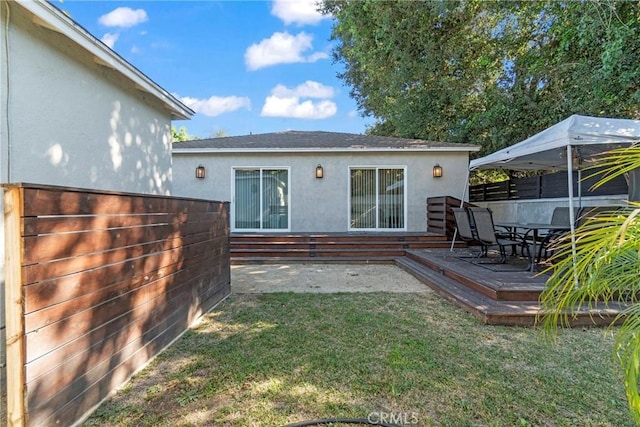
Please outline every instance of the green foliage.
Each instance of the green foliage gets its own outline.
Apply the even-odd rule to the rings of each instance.
[[[519,141],[573,114],[637,117],[640,100],[640,9],[635,1],[589,0],[583,2],[531,1],[486,2],[478,0],[462,1],[425,1],[325,0],[321,9],[337,18],[331,36],[337,43],[333,53],[334,61],[345,66],[340,76],[351,88],[351,94],[363,114],[377,119],[368,132],[375,134],[482,144],[482,156]]]
[[[620,366],[620,373],[624,378],[629,407],[634,418],[640,425],[640,395],[638,391],[640,370],[640,304],[640,292],[640,206],[631,203],[628,208],[613,210],[588,219],[576,229],[573,239],[569,235],[557,243],[557,250],[553,258],[552,274],[541,299],[546,314],[542,320],[547,331],[554,331],[557,325],[567,325],[571,320],[571,315],[582,306],[600,303],[621,302],[629,306],[615,321],[622,323],[618,331],[615,342],[615,354]],[[603,167],[606,172],[596,186],[625,173],[631,169],[640,167],[640,147],[633,146],[605,153],[592,167],[596,168]]]
[[[182,142],[194,139],[189,135],[185,126],[181,126],[178,131],[173,125],[171,128],[172,140],[172,142]]]
[[[188,132],[185,126],[181,126],[178,130],[173,125],[171,129],[172,137],[172,142],[177,143],[187,141],[200,139],[200,137],[191,135]],[[211,138],[218,138],[227,136],[226,131],[222,129],[218,129],[215,133],[212,133]]]
[[[510,179],[510,177],[507,172],[507,171],[499,169],[494,170],[477,170],[471,171],[469,178],[469,185],[477,185],[505,181]]]

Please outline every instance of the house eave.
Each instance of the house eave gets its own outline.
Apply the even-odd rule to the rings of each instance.
[[[414,147],[410,148],[385,147],[375,148],[371,147],[355,148],[350,147],[348,148],[185,148],[173,148],[172,154],[218,154],[223,153],[227,154],[240,153],[327,153],[334,153],[391,152],[403,153],[410,152],[476,152],[480,150],[480,147],[426,147],[418,148]]]
[[[137,89],[145,92],[157,98],[171,114],[172,119],[181,120],[188,120],[196,113],[125,60],[54,6],[45,1],[19,0],[14,3],[27,10],[32,16],[35,24],[47,29],[61,34],[80,46],[94,57],[94,61],[98,64],[115,70],[133,82],[133,86]]]

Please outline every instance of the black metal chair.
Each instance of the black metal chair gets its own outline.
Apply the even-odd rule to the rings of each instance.
[[[528,246],[525,240],[515,240],[510,238],[506,238],[501,234],[496,232],[496,230],[491,211],[487,208],[475,207],[469,207],[468,210],[473,222],[475,225],[475,231],[477,238],[483,247],[485,253],[492,247],[497,247],[499,252],[499,263],[505,263],[507,259],[506,247],[510,247],[514,248],[518,246],[523,247],[522,254],[526,249],[528,254]]]
[[[480,246],[480,252],[476,255],[478,257],[486,255],[485,246],[481,244],[475,231],[475,227],[472,223],[468,210],[462,207],[460,208],[451,208],[456,223],[457,237],[461,240],[465,242],[470,246]]]
[[[538,246],[538,252],[536,255],[536,262],[540,262],[543,258],[546,259],[553,253],[553,242],[567,233],[564,227],[570,226],[571,222],[569,207],[555,207],[549,224],[563,227],[563,229],[549,229],[549,231],[542,236],[539,242],[537,242]]]
[[[576,228],[582,226],[587,220],[601,216],[613,215],[621,207],[611,206],[587,206],[578,208],[574,222]],[[537,261],[548,258],[553,255],[554,249],[554,243],[569,233],[566,229],[560,230],[555,230],[551,229],[543,238],[540,243],[539,250],[537,256]],[[564,226],[565,228],[569,225],[571,221],[569,212],[569,208],[558,207],[554,209],[551,221],[551,224]]]

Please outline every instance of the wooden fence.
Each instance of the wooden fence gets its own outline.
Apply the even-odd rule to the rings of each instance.
[[[7,372],[7,420],[9,425],[50,426],[70,425],[87,415],[110,393],[184,332],[193,321],[210,309],[230,292],[228,203],[191,199],[95,191],[25,184],[4,186],[6,264]]]
[[[515,179],[494,183],[471,186],[469,192],[469,200],[473,202],[524,199],[535,199],[568,197],[568,190],[567,173],[563,171],[544,175]],[[628,188],[625,178],[621,176],[595,190],[591,190],[592,185],[597,181],[599,177],[592,177],[584,180],[580,185],[582,196],[594,196],[627,194]],[[574,184],[574,194],[577,194],[578,184],[578,174],[574,172],[573,180]],[[593,172],[585,172],[585,175],[591,175]]]
[[[446,235],[449,239],[453,238],[456,226],[454,217],[451,208],[456,208],[461,206],[461,200],[450,196],[440,196],[438,197],[431,197],[427,199],[427,231],[430,232]],[[465,201],[464,206],[470,206],[472,205],[466,202]]]

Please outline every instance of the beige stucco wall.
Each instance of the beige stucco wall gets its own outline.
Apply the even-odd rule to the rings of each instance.
[[[465,187],[468,156],[466,152],[406,152],[399,151],[333,153],[329,152],[307,153],[237,153],[195,154],[174,153],[173,164],[174,194],[192,197],[231,201],[231,211],[235,206],[231,192],[234,167],[288,167],[290,175],[291,232],[348,232],[348,187],[350,166],[383,166],[406,167],[407,186],[407,232],[426,232],[426,199],[433,196],[450,195],[461,197]],[[432,166],[437,162],[443,167],[444,177],[437,179],[432,178]],[[195,178],[195,168],[201,164],[206,167],[206,179],[200,180]],[[315,168],[319,163],[324,167],[324,179],[315,179]]]

